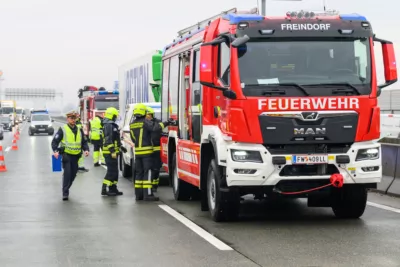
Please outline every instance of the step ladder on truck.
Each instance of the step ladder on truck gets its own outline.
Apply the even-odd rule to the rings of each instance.
[[[375,188],[382,178],[381,144],[374,142],[380,135],[380,111],[376,101],[382,89],[398,80],[393,43],[377,38],[372,30],[371,23],[362,15],[331,12],[292,11],[277,17],[260,16],[255,8],[247,13],[231,9],[180,31],[177,38],[164,49],[162,59],[162,121],[173,117],[178,123],[165,129],[161,142],[163,167],[169,173],[176,201],[200,198],[202,211],[208,211],[214,221],[235,219],[238,215],[242,197],[249,194],[261,199],[283,197],[307,198],[309,207],[330,207],[338,218],[359,218],[363,213],[366,205],[368,188]],[[381,43],[385,72],[385,83],[377,86],[374,43]]]

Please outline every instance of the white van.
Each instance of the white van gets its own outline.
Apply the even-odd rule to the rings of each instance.
[[[125,109],[125,114],[123,114],[122,119],[120,126],[121,130],[121,141],[122,145],[127,149],[127,153],[121,153],[119,161],[119,168],[122,173],[123,177],[127,178],[131,177],[134,172],[134,146],[131,139],[130,134],[130,123],[133,117],[133,112],[135,104],[128,104]],[[155,113],[155,117],[159,119],[161,118],[161,103],[157,102],[153,102],[149,103],[142,103],[147,106],[152,107]],[[164,172],[162,167],[160,174]]]

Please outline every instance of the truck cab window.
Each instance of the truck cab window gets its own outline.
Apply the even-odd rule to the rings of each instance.
[[[223,43],[219,45],[219,58],[218,71],[219,77],[223,80],[226,85],[230,85],[230,47],[225,43]]]

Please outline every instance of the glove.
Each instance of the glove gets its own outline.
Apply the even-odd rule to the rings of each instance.
[[[120,149],[123,153],[127,153],[127,149],[125,147],[121,146],[120,145]]]
[[[118,158],[117,157],[117,153],[113,152],[115,153],[111,153],[111,157],[114,159]]]

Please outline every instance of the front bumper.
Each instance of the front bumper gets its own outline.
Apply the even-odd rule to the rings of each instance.
[[[45,127],[40,127],[30,126],[29,129],[31,133],[54,133],[54,128],[52,126],[48,127],[47,126]]]
[[[291,180],[306,181],[321,180],[325,180],[329,181],[331,174],[323,175],[309,174],[301,175],[283,175],[282,171],[286,166],[293,167],[293,155],[289,154],[271,155],[265,147],[261,145],[252,145],[236,143],[228,145],[228,150],[226,174],[227,186],[276,186],[280,181]],[[324,154],[328,156],[328,163],[329,169],[338,172],[343,175],[345,184],[373,184],[381,182],[382,176],[382,160],[380,144],[372,142],[361,142],[354,143],[346,153],[336,154]],[[243,162],[233,161],[231,154],[231,149],[245,151],[256,151],[260,152],[263,163]],[[379,148],[379,159],[356,161],[356,157],[359,150],[364,149],[370,149],[373,148]],[[351,161],[346,164],[341,164],[337,163],[338,155],[347,155]],[[287,162],[280,165],[272,163],[273,158],[278,156],[284,157]],[[250,174],[243,174],[239,170],[252,170]],[[365,170],[365,167],[375,167],[373,171]],[[300,167],[305,165],[295,165]]]

